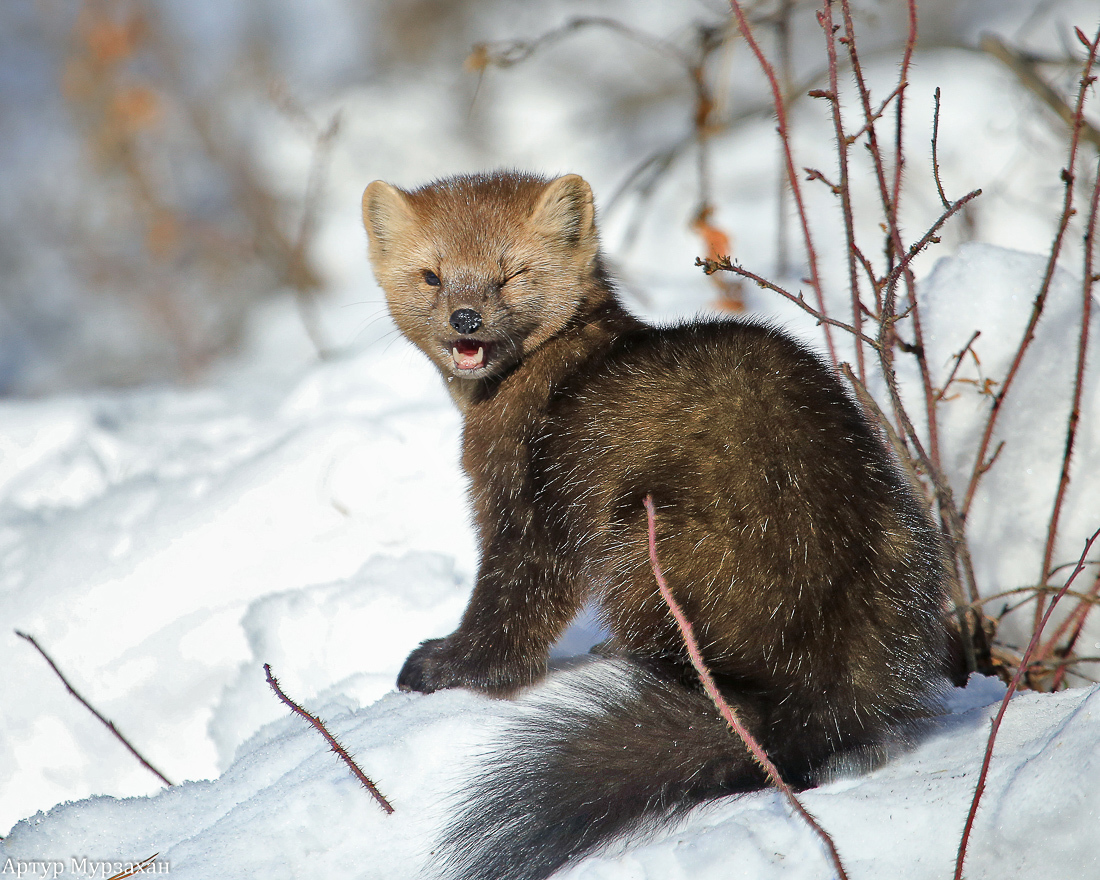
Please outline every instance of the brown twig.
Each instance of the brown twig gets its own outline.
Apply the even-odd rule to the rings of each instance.
[[[1079,421],[1087,358],[1092,307],[1092,291],[1096,280],[1093,265],[1098,209],[1100,205],[1100,162],[1098,162],[1091,198],[1084,242],[1081,322],[1078,342],[1073,393],[1066,431],[1066,438],[1059,480],[1049,522],[1042,564],[1042,578],[1044,582],[1049,578],[1063,503],[1070,481],[1070,469]]]
[[[1087,557],[1093,544],[1100,536],[1100,529],[1096,530],[1086,542],[1083,550],[1073,571],[1066,582],[1053,599],[1035,630],[1014,675],[1002,700],[997,714],[992,723],[979,776],[958,851],[954,880],[962,880],[966,850],[980,800],[984,790],[997,733],[1009,703],[1028,667],[1031,656],[1039,642],[1042,632],[1059,600],[1063,597],[1080,572],[1084,569]]]
[[[652,496],[647,494],[643,501],[647,516],[649,557],[659,591],[675,620],[684,639],[686,648],[704,689],[725,721],[742,741],[775,788],[779,790],[793,810],[802,817],[822,841],[829,854],[840,880],[848,880],[832,838],[805,808],[782,778],[777,768],[738,717],[736,712],[721,695],[705,663],[691,624],[671,593],[659,562],[656,546],[656,515]]]
[[[327,729],[321,720],[308,712],[288,697],[282,690],[277,680],[273,675],[269,664],[263,664],[267,682],[279,699],[293,711],[308,721],[324,738],[334,753],[345,763],[352,773],[364,786],[376,800],[387,814],[395,812],[392,806],[344,748]]]
[[[755,57],[768,82],[771,89],[788,180],[802,228],[810,275],[809,282],[815,294],[818,312],[823,316],[827,315],[823,287],[817,263],[817,256],[793,156],[788,120],[783,94],[774,69],[761,50],[739,0],[730,0],[731,7],[737,20],[739,30]],[[826,346],[833,366],[839,363],[829,321],[823,321]]]
[[[1084,625],[1100,593],[1100,573],[1098,573],[1090,590],[1078,599],[1078,604],[1071,613],[1059,626],[1046,645],[1039,651],[1039,658],[1044,661],[1054,654],[1057,644],[1072,625],[1073,631],[1060,653],[1066,658],[1070,657],[1083,630]],[[1051,691],[1057,690],[1064,678],[1065,670],[1063,665],[1056,673],[1051,683]]]
[[[902,273],[909,274],[911,261],[931,244],[939,243],[937,233],[948,220],[968,203],[982,194],[982,189],[975,189],[953,202],[948,207],[917,242],[910,246],[902,258],[886,277],[885,282],[888,286],[894,284]],[[915,298],[911,298],[909,314],[916,314],[917,310]],[[922,348],[922,342],[917,344]]]
[[[480,72],[490,65],[503,69],[522,63],[539,50],[560,41],[578,31],[593,28],[609,30],[671,59],[690,70],[693,60],[671,42],[634,28],[614,18],[599,16],[579,16],[569,20],[562,25],[530,40],[511,40],[475,45],[466,62],[467,68]]]
[[[1061,587],[1046,585],[1042,586],[1026,586],[1009,589],[981,597],[970,606],[976,609],[979,607],[1004,598],[1025,593],[1031,594],[1027,599],[1001,613],[1002,618],[1006,613],[1014,610],[1029,601],[1033,601],[1037,594],[1055,594],[1060,591]],[[1100,605],[1100,598],[1081,591],[1070,590],[1066,592],[1066,596],[1082,601]]]
[[[151,873],[156,870],[155,865],[155,861],[160,852],[158,852],[140,862],[132,864],[131,867],[111,876],[108,880],[127,880],[136,876],[145,874],[147,870]]]
[[[872,158],[885,220],[887,264],[896,259],[901,261],[889,271],[883,285],[887,292],[893,292],[900,278],[904,279],[915,343],[908,350],[916,357],[924,394],[928,437],[927,444],[927,458],[932,467],[939,468],[940,459],[937,412],[930,372],[926,359],[916,282],[910,266],[912,260],[934,237],[935,232],[950,216],[978,193],[972,193],[946,212],[926,236],[903,257],[904,249],[898,218],[904,160],[902,135],[904,114],[904,94],[908,84],[907,77],[917,39],[917,17],[915,0],[907,0],[908,30],[897,86],[877,112],[872,110],[870,95],[858,57],[853,20],[849,0],[842,0],[841,5],[849,52],[867,126],[868,148]],[[883,150],[879,144],[873,122],[883,113],[890,101],[896,102],[894,175],[892,185],[887,180]],[[893,309],[886,310],[885,305],[896,301],[893,296],[884,296],[880,312],[884,321],[893,322]],[[896,329],[891,325],[888,332],[896,340]],[[890,352],[890,369],[894,369]]]
[[[825,32],[829,79],[829,91],[823,94],[829,101],[833,123],[839,169],[839,183],[834,188],[840,199],[845,232],[849,288],[852,310],[852,325],[857,336],[862,334],[863,311],[861,306],[856,241],[849,180],[849,151],[853,142],[846,137],[840,106],[836,38],[836,29],[833,24],[832,2],[825,2],[817,15],[818,23]],[[857,371],[861,383],[867,383],[864,350],[857,337],[855,347]]]
[[[936,396],[937,401],[944,399],[947,392],[953,382],[958,371],[967,353],[971,351],[973,344],[980,335],[981,330],[975,330],[968,341],[964,346],[955,356],[953,365],[943,386]]]
[[[1063,206],[1055,236],[1052,243],[1045,272],[1033,304],[1032,311],[1012,362],[998,392],[994,397],[992,408],[986,420],[972,472],[963,501],[962,514],[964,519],[969,510],[982,474],[987,470],[986,457],[995,427],[1005,399],[1018,373],[1024,357],[1034,337],[1035,328],[1042,314],[1064,238],[1073,210],[1074,173],[1084,117],[1083,112],[1086,93],[1092,81],[1091,73],[1100,43],[1100,29],[1089,47],[1089,52],[1083,67],[1076,102],[1067,164],[1061,173],[1065,184]],[[1036,622],[1043,611],[1041,601],[1036,610]],[[1046,571],[1041,573],[1041,579],[1045,579]]]
[[[831,318],[816,309],[807,302],[802,294],[794,294],[761,276],[746,269],[734,262],[728,257],[717,259],[696,258],[695,265],[703,268],[706,275],[718,271],[728,271],[752,281],[762,288],[769,289],[794,303],[816,319],[819,324],[838,327],[856,336],[866,344],[877,349],[880,341],[859,332],[847,323]]]
[[[940,116],[941,89],[937,86],[934,93],[934,103],[933,126],[931,141],[931,151],[933,175],[935,184],[941,203],[945,209],[950,206],[941,181],[938,154],[938,139]]]
[[[127,749],[144,767],[156,776],[166,786],[171,787],[173,783],[141,754],[117,728],[114,723],[105,717],[90,704],[71,684],[47,652],[42,648],[34,637],[15,629],[16,635],[30,643],[46,661],[70,694],[96,717]]]

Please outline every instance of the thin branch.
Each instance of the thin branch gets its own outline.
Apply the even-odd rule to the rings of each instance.
[[[976,609],[980,607],[1004,598],[1030,592],[1031,596],[1009,610],[1014,610],[1029,601],[1033,601],[1038,594],[1057,594],[1062,588],[1044,584],[1043,586],[1026,586],[1009,589],[978,598],[969,607]],[[1088,602],[1094,604],[1100,604],[1100,598],[1087,592],[1068,590],[1065,595],[1076,599],[1080,602]],[[1002,611],[1001,617],[1008,612]]]
[[[1087,557],[1094,543],[1100,536],[1100,528],[1089,537],[1070,577],[1051,602],[1034,632],[993,721],[974,795],[962,835],[956,861],[955,880],[963,880],[963,869],[968,842],[980,800],[984,790],[997,734],[1008,705],[1028,667],[1031,656],[1039,642],[1042,632],[1059,600],[1064,596],[1080,572],[1084,569]]]
[[[926,232],[919,241],[910,246],[905,255],[886,277],[885,282],[887,286],[895,284],[899,276],[903,273],[909,273],[909,267],[913,259],[931,244],[935,244],[940,241],[936,234],[950,218],[968,203],[982,194],[982,189],[976,189],[950,204],[947,208]],[[915,300],[910,304],[910,310],[915,313],[916,309]]]
[[[974,343],[981,333],[981,330],[975,330],[970,338],[961,351],[956,354],[953,365],[943,386],[936,396],[937,402],[943,400],[955,377],[966,355],[971,349]]]
[[[875,349],[880,345],[879,341],[855,330],[851,325],[829,317],[810,305],[801,293],[795,295],[776,284],[734,262],[728,256],[718,259],[696,258],[695,265],[701,267],[707,275],[717,271],[729,271],[752,281],[761,287],[777,293],[794,303],[816,319],[820,325],[834,326],[847,331]]]
[[[848,280],[852,311],[852,325],[857,336],[861,335],[863,315],[861,306],[858,267],[856,252],[856,239],[849,181],[849,150],[852,142],[845,136],[840,104],[836,40],[833,22],[831,2],[825,2],[817,15],[818,22],[825,32],[829,79],[829,91],[825,96],[829,101],[835,136],[839,170],[839,184],[833,189],[839,195],[844,225],[848,268]],[[864,351],[857,338],[855,346],[857,371],[861,383],[867,383]]]
[[[117,728],[114,723],[105,717],[98,711],[74,688],[49,655],[39,644],[34,637],[15,629],[16,635],[30,643],[46,661],[70,694],[95,716],[126,748],[144,767],[156,776],[166,787],[170,787],[174,784],[141,754]]]
[[[1057,643],[1065,634],[1072,622],[1073,632],[1063,649],[1057,653],[1067,658],[1071,655],[1082,632],[1090,611],[1097,602],[1097,597],[1100,592],[1100,573],[1098,573],[1089,591],[1078,601],[1078,605],[1058,628],[1045,647],[1040,656],[1045,660],[1054,654]],[[1051,684],[1051,690],[1057,690],[1064,677],[1065,672],[1064,665],[1057,672]]]
[[[782,778],[777,768],[738,717],[736,712],[721,695],[705,663],[691,624],[674,598],[663,575],[656,548],[656,515],[652,496],[648,493],[643,500],[647,516],[649,558],[661,596],[668,606],[683,636],[688,653],[705,691],[729,726],[739,737],[775,788],[779,790],[793,810],[802,817],[822,841],[841,880],[848,879],[832,838],[805,808]]]
[[[771,88],[779,133],[784,156],[788,180],[802,228],[809,266],[810,284],[814,291],[817,302],[817,310],[822,316],[827,315],[823,287],[817,263],[817,256],[793,156],[787,114],[782,91],[774,69],[765,56],[756,40],[739,0],[730,0],[730,4],[736,18],[740,32],[756,58]],[[839,363],[828,320],[823,322],[826,346],[833,366]]]
[[[376,800],[387,814],[395,812],[392,806],[344,748],[327,729],[321,720],[308,712],[288,697],[282,690],[277,680],[273,675],[269,664],[263,664],[267,682],[280,700],[294,712],[308,721],[324,738],[332,750],[348,767],[352,773],[364,786]]]
[[[849,0],[841,0],[846,44],[866,124],[867,145],[873,164],[885,221],[887,262],[890,269],[884,284],[885,293],[880,304],[880,318],[887,333],[880,335],[880,340],[889,345],[889,349],[878,351],[886,371],[893,372],[893,340],[897,339],[894,326],[897,281],[904,276],[914,334],[914,345],[908,350],[916,356],[924,394],[928,437],[926,459],[933,468],[938,469],[940,460],[937,415],[931,378],[926,359],[915,278],[909,266],[915,253],[911,251],[907,259],[901,259],[904,248],[898,221],[898,208],[904,159],[901,139],[904,107],[904,92],[907,87],[907,77],[917,36],[917,21],[915,0],[907,0],[908,18],[908,32],[897,86],[877,112],[872,109],[870,93],[860,64],[853,19]],[[890,102],[896,100],[895,165],[892,187],[887,178],[883,150],[880,146],[874,124]],[[934,233],[917,248],[916,254],[931,241]],[[892,264],[895,258],[902,260],[896,268]],[[901,415],[895,411],[895,417],[901,420]]]
[[[933,126],[931,141],[931,149],[933,176],[935,184],[941,203],[945,209],[950,207],[941,181],[938,154],[938,139],[940,116],[941,89],[937,86],[934,93],[934,103]]]
[[[1074,384],[1060,476],[1050,518],[1042,565],[1042,580],[1047,580],[1053,560],[1054,549],[1063,502],[1070,482],[1070,469],[1080,414],[1088,349],[1092,306],[1092,290],[1095,283],[1093,259],[1096,234],[1098,209],[1100,201],[1100,161],[1098,161],[1096,178],[1094,182],[1084,240],[1081,322],[1078,343]]]
[[[530,40],[513,40],[494,43],[483,43],[475,45],[467,61],[467,67],[479,71],[490,65],[504,69],[524,62],[537,51],[561,40],[578,31],[590,28],[601,28],[612,31],[675,61],[690,72],[693,60],[672,43],[631,27],[616,19],[602,16],[579,16],[571,19],[561,26]]]
[[[1001,410],[1034,337],[1035,328],[1043,312],[1054,274],[1062,244],[1073,210],[1074,173],[1082,128],[1085,96],[1092,81],[1091,73],[1100,43],[1100,29],[1089,47],[1088,56],[1083,66],[1076,101],[1068,161],[1061,174],[1065,183],[1063,207],[1054,239],[1052,243],[1045,272],[1034,301],[1030,317],[1009,369],[994,399],[982,433],[972,472],[963,501],[962,515],[965,519],[973,501],[979,481],[992,464],[992,459],[987,463],[986,457]],[[1043,611],[1044,601],[1042,596],[1036,606],[1036,626]],[[1046,581],[1049,566],[1045,565],[1039,580]]]

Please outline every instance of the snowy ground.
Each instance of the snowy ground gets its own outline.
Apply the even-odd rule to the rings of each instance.
[[[17,824],[2,845],[3,858],[132,861],[159,852],[175,875],[297,877],[333,870],[356,877],[416,877],[451,782],[510,706],[465,693],[423,696],[392,693],[392,681],[405,655],[421,638],[448,633],[462,611],[475,563],[456,461],[459,422],[432,370],[403,342],[386,337],[337,363],[294,363],[292,313],[271,314],[259,348],[202,390],[176,389],[3,404],[3,621],[35,636],[88,697],[172,780],[219,778],[187,783],[154,797],[99,797],[53,808]],[[1019,697],[1009,713],[970,857],[982,874],[1001,877],[1032,875],[1026,859],[1038,859],[1051,876],[1083,876],[1095,847],[1086,829],[1100,806],[1100,717],[1097,690]],[[863,779],[838,782],[807,794],[807,804],[836,836],[854,877],[946,875],[975,779],[997,685],[979,681],[954,698],[954,712],[911,754]],[[70,698],[39,656],[9,630],[0,634],[4,824],[56,803],[95,795],[150,795],[160,788],[83,708]],[[811,837],[771,793],[700,809],[678,832],[577,867],[575,877],[728,877],[729,864],[744,865],[744,876],[824,876],[828,873]],[[1028,440],[1018,462],[1006,446],[996,497],[1013,496],[1042,511],[1056,479],[1058,430],[1027,433],[1027,425],[1062,424],[1069,361],[1055,357],[1071,326],[1076,285],[1064,276],[1052,293],[1051,320],[1037,341],[1036,361],[1045,366],[1005,418],[1005,437]],[[964,293],[974,316],[999,318],[982,358],[987,369],[1006,355],[997,338],[1014,339],[1042,259],[976,244],[938,265],[924,292],[932,303]],[[262,663],[270,663],[288,692],[328,719],[398,811],[385,818],[300,719],[289,717],[263,683]],[[974,512],[979,563],[994,585],[1011,586],[1032,568],[1041,541],[1001,539],[1006,505],[990,503]],[[1083,523],[1094,517],[1100,474],[1083,474],[1067,507],[1067,523],[1082,537]],[[1082,448],[1096,448],[1097,383],[1090,384]],[[966,328],[933,328],[932,337],[949,352]],[[962,396],[956,412],[962,437],[979,411]],[[584,651],[593,633],[573,633],[573,649]]]
[[[348,135],[335,155],[329,209],[316,244],[334,290],[322,316],[343,357],[318,365],[289,303],[275,303],[257,318],[249,350],[201,386],[0,402],[0,831],[0,877],[20,860],[62,861],[65,869],[159,856],[175,876],[414,877],[431,844],[448,793],[492,729],[514,709],[467,693],[396,695],[392,683],[407,652],[422,639],[450,632],[466,602],[476,562],[457,461],[460,422],[431,367],[394,333],[367,272],[357,195],[374,176],[405,184],[490,164],[581,171],[606,200],[628,159],[584,138],[586,119],[532,67],[512,72],[515,92],[499,87],[491,112],[512,118],[491,155],[446,138],[457,111],[446,90],[378,83],[341,99]],[[1003,73],[974,53],[945,52],[918,65],[913,93],[945,86],[944,178],[953,195],[999,174],[1013,183],[981,237],[1018,248],[966,245],[934,268],[924,283],[929,359],[941,380],[975,328],[982,372],[968,362],[963,377],[1001,376],[1023,327],[1043,264],[1050,231],[1041,221],[1058,197],[1059,146],[1026,116],[1000,112]],[[1093,830],[1100,807],[1100,705],[1095,688],[1054,695],[1020,695],[1007,715],[971,848],[970,877],[1100,876]],[[954,698],[918,749],[865,778],[836,782],[806,794],[806,804],[834,835],[852,877],[948,877],[1000,685],[980,679]],[[1080,286],[1067,272],[1057,278],[1027,369],[1000,422],[1006,449],[984,482],[970,521],[979,578],[988,593],[1034,582],[1058,470],[1069,396]],[[702,808],[673,833],[579,864],[570,876],[592,878],[826,877],[827,865],[813,838],[769,792]],[[693,198],[690,167],[680,167],[659,191],[635,248],[619,250],[626,210],[607,212],[609,249],[632,293],[630,306],[658,318],[693,313],[714,295],[692,263],[699,245],[683,226]],[[720,217],[747,264],[773,240],[770,178],[775,166],[771,122],[715,143]],[[289,717],[262,681],[266,661],[289,693],[326,719],[398,809],[385,817],[300,719]],[[1100,466],[1078,468],[1065,510],[1058,560],[1071,563],[1099,520]],[[166,791],[79,705],[14,628],[34,635],[81,690],[178,786]],[[966,384],[944,409],[947,465],[959,485],[988,399]],[[1093,357],[1078,441],[1080,460],[1095,462],[1100,445],[1100,359]],[[750,290],[749,302],[816,344],[819,332],[802,314]],[[306,169],[309,152],[273,137],[272,174]],[[441,144],[417,139],[411,117],[442,120]],[[828,129],[807,120],[798,132],[807,150],[828,142]],[[560,653],[583,651],[596,637],[582,625]],[[1080,650],[1100,655],[1100,630],[1093,629]]]

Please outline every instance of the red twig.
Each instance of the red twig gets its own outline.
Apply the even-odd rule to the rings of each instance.
[[[962,506],[962,515],[965,519],[973,501],[979,480],[988,467],[986,458],[998,417],[1006,397],[1021,366],[1024,356],[1034,337],[1034,331],[1043,311],[1066,230],[1072,215],[1074,173],[1084,117],[1083,111],[1086,92],[1092,82],[1091,73],[1100,43],[1100,29],[1089,46],[1087,58],[1084,64],[1076,100],[1067,166],[1061,172],[1065,183],[1063,207],[1058,226],[1050,251],[1045,273],[1034,301],[1030,317],[1007,374],[994,398],[992,408],[987,418]],[[1041,596],[1036,608],[1036,623],[1042,615],[1044,600]],[[1040,575],[1041,582],[1045,582],[1048,573],[1046,564]]]
[[[938,469],[940,462],[936,401],[930,372],[926,361],[916,282],[910,266],[913,257],[931,240],[935,227],[926,236],[925,240],[906,255],[898,222],[898,215],[904,159],[902,137],[904,113],[904,94],[908,84],[907,77],[917,37],[917,17],[915,0],[907,0],[908,18],[908,32],[897,86],[877,111],[873,109],[869,90],[860,64],[849,0],[841,0],[841,10],[844,23],[846,45],[864,116],[868,150],[872,159],[885,221],[888,260],[892,264],[894,259],[901,261],[887,273],[885,284],[886,294],[882,301],[881,317],[892,341],[896,336],[893,324],[897,281],[904,277],[914,335],[914,344],[911,350],[917,359],[924,394],[928,435],[927,448],[929,462]],[[874,124],[883,113],[890,101],[896,101],[896,118],[894,172],[892,184],[888,181],[883,150],[879,143]],[[978,193],[973,193],[958,202],[941,219],[939,225]],[[893,355],[892,349],[887,354],[891,371]]]
[[[117,728],[114,723],[105,717],[90,704],[70,683],[49,655],[39,644],[34,637],[15,629],[16,635],[30,643],[46,661],[71,695],[95,716],[126,748],[144,767],[160,779],[165,786],[171,787],[172,783],[166,776],[157,769],[142,755],[136,749]]]
[[[775,292],[794,303],[816,319],[819,324],[838,327],[852,334],[866,344],[877,350],[880,342],[860,332],[850,325],[822,314],[807,302],[801,292],[797,295],[735,263],[729,256],[713,259],[696,258],[695,265],[703,268],[707,275],[717,271],[728,271],[750,280],[762,288]]]
[[[774,69],[765,56],[754,36],[750,25],[738,0],[730,0],[731,8],[737,20],[740,32],[756,58],[770,86],[777,118],[777,124],[784,156],[788,180],[800,220],[809,263],[810,283],[815,293],[818,310],[823,316],[827,314],[822,283],[817,264],[817,258],[800,184],[793,157],[789,127],[783,93]],[[828,321],[823,326],[826,345],[834,367],[839,363]]]
[[[1065,677],[1068,662],[1075,662],[1069,659],[1083,630],[1084,625],[1090,612],[1097,601],[1097,597],[1100,592],[1100,574],[1099,572],[1087,594],[1079,598],[1078,605],[1064,623],[1068,624],[1071,620],[1076,619],[1073,632],[1067,642],[1062,653],[1067,660],[1057,668],[1051,684],[1051,690],[1057,690]],[[1061,638],[1061,633],[1056,633],[1056,638]],[[1056,639],[1052,637],[1051,642],[1056,644]],[[1064,632],[1060,626],[1060,632]],[[1048,656],[1052,651],[1048,650]]]
[[[858,337],[862,329],[863,312],[861,307],[856,240],[849,182],[849,150],[852,142],[845,135],[840,103],[836,41],[831,2],[825,2],[816,16],[825,33],[829,78],[829,91],[826,96],[830,104],[836,141],[839,170],[839,184],[834,189],[840,197],[845,233],[852,314],[852,324]],[[857,338],[855,345],[857,371],[860,381],[866,385],[866,373],[863,347]]]
[[[937,394],[937,400],[943,399],[954,380],[957,373],[967,353],[971,351],[973,344],[980,335],[981,330],[975,330],[966,344],[956,355],[954,359],[954,363],[945,381],[943,386]]]
[[[1047,642],[1036,651],[1035,661],[1047,660],[1055,653],[1058,643],[1072,627],[1073,634],[1062,653],[1066,657],[1079,636],[1087,616],[1093,605],[1100,590],[1100,571],[1091,588],[1083,594],[1079,594],[1078,604],[1073,610],[1058,626]],[[1056,675],[1056,680],[1059,684],[1062,679]],[[1052,682],[1052,690],[1056,689],[1056,684]]]
[[[829,854],[840,880],[848,880],[834,843],[830,836],[804,807],[790,788],[783,780],[764,750],[739,719],[735,711],[721,695],[706,665],[689,621],[672,595],[660,565],[656,547],[656,515],[652,496],[647,494],[643,502],[647,513],[649,557],[661,596],[668,606],[683,636],[687,650],[705,691],[731,729],[737,734],[770,781],[784,796],[794,811],[803,818],[821,839]]]
[[[1092,290],[1095,282],[1093,261],[1098,209],[1100,201],[1100,162],[1098,162],[1096,176],[1091,197],[1084,244],[1082,295],[1082,311],[1073,394],[1066,432],[1066,438],[1060,477],[1050,518],[1042,565],[1041,582],[1045,583],[1050,574],[1061,511],[1070,480],[1070,468],[1079,420],[1089,340],[1089,329],[1092,307]]]
[[[321,720],[308,712],[288,697],[282,690],[277,680],[273,675],[269,664],[263,664],[267,682],[281,701],[297,714],[306,719],[324,738],[332,750],[348,767],[352,773],[364,786],[377,801],[387,814],[395,812],[392,806],[344,748],[327,729]]]
[[[962,880],[966,849],[975,818],[979,802],[984,791],[996,737],[1002,720],[1011,699],[1028,668],[1032,654],[1038,644],[1042,632],[1059,600],[1064,596],[1075,579],[1085,566],[1087,557],[1094,543],[1100,536],[1100,528],[1088,539],[1075,567],[1065,584],[1054,597],[1033,634],[992,723],[979,777],[961,839],[956,862],[955,880]]]

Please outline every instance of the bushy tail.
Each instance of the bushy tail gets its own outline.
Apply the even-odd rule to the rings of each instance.
[[[669,822],[700,802],[723,794],[760,788],[765,780],[741,743],[727,727],[706,696],[658,676],[624,659],[597,661],[550,684],[548,695],[528,705],[529,715],[512,726],[463,796],[464,802],[437,849],[445,876],[457,880],[528,880],[543,878],[602,843],[629,832]],[[751,706],[738,707],[752,728]]]

